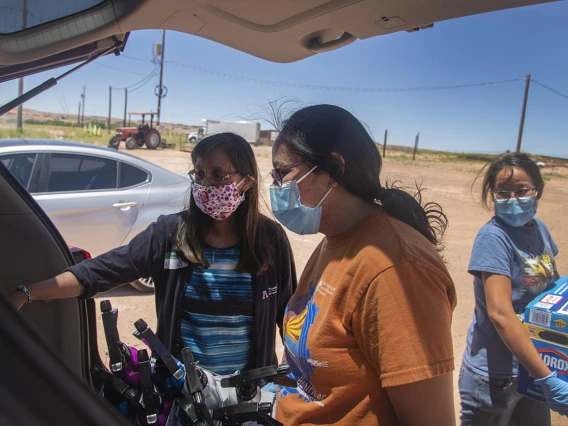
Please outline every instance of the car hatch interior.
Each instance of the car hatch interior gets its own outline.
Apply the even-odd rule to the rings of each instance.
[[[22,320],[22,316],[11,309],[4,298],[0,297],[0,360],[0,373],[2,377],[0,381],[0,424],[4,426],[73,426],[77,425],[88,426],[127,426],[128,424],[115,409],[96,396],[72,370],[73,366],[53,347],[44,345],[36,329]]]
[[[3,276],[0,282],[1,290],[4,295],[14,290],[17,285],[27,285],[50,278],[60,273],[74,261],[62,238],[52,223],[33,199],[4,166],[0,162],[0,192],[2,199],[0,206],[0,257]],[[21,318],[33,328],[43,343],[48,347],[79,377],[88,379],[88,366],[91,360],[91,350],[95,349],[89,347],[89,334],[91,330],[88,325],[87,316],[94,315],[94,301],[87,302],[73,299],[38,302],[22,308],[20,312]]]
[[[271,2],[256,0],[59,0],[55,3],[32,0],[9,0],[6,6],[0,8],[0,82],[84,60],[103,52],[119,54],[124,48],[131,30],[162,29],[178,31],[208,39],[270,61],[283,63],[297,61],[313,55],[343,47],[355,41],[402,31],[415,32],[421,30],[435,31],[435,23],[455,18],[504,9],[546,2],[550,0],[480,0],[467,2],[440,0],[315,0]],[[118,44],[119,48],[111,49]]]

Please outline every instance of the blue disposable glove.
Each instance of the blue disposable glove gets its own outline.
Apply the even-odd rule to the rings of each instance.
[[[568,417],[568,383],[565,382],[559,379],[556,372],[552,372],[551,374],[543,378],[535,380],[535,383],[543,389],[546,402],[550,409]]]
[[[261,388],[261,391],[264,392],[276,393],[276,386],[274,383],[270,382]]]

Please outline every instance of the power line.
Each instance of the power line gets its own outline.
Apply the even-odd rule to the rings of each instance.
[[[127,73],[137,75],[145,75],[145,74],[119,68],[104,64],[96,62],[94,62],[95,64],[111,69]]]
[[[504,84],[519,81],[524,81],[524,78],[518,78],[469,84],[423,87],[399,88],[354,87],[328,86],[311,85],[265,80],[231,74],[205,69],[174,61],[165,61],[181,67],[190,69],[196,71],[226,78],[235,79],[260,84],[314,90],[340,91],[363,92],[400,92],[423,91],[448,90],[455,89],[476,87],[499,84]],[[561,97],[568,99],[567,95],[532,78],[533,82]],[[133,57],[122,54],[120,57],[143,62],[152,62],[150,60],[137,57]]]
[[[66,101],[65,102],[65,97],[60,87],[58,85],[57,89],[59,89],[54,91],[54,92],[57,99],[65,114],[69,116],[69,112]]]
[[[120,57],[133,60],[144,62],[149,62],[154,64],[154,70],[145,78],[139,82],[127,87],[123,88],[117,88],[120,89],[131,89],[129,92],[133,92],[139,89],[148,83],[153,77],[157,75],[160,66],[160,62],[155,60],[155,58],[149,59],[151,60],[141,58],[133,57],[127,55],[121,54]],[[139,86],[132,89],[130,88],[135,86]],[[137,85],[140,84],[140,86]]]
[[[568,95],[562,93],[534,79],[532,79],[532,82],[555,94],[568,100]]]
[[[206,69],[185,64],[174,61],[165,61],[175,65],[195,71],[209,74],[226,78],[244,81],[259,84],[311,90],[337,91],[352,92],[369,92],[373,93],[382,92],[404,92],[427,91],[447,90],[476,87],[508,83],[525,80],[522,78],[517,78],[511,79],[467,84],[436,86],[400,88],[358,87],[334,86],[306,85],[307,84],[272,81],[230,74]]]
[[[147,84],[157,73],[159,69],[159,68],[155,63],[153,70],[147,75],[142,79],[135,83],[131,85],[124,87],[116,88],[118,87],[113,87],[114,90],[122,90],[126,89],[130,92],[133,92],[137,90]]]
[[[69,115],[69,109],[66,101],[66,97],[65,94],[61,88],[59,86],[59,91],[63,100],[64,107],[65,113]]]
[[[152,62],[152,60],[150,59],[145,59],[141,58],[133,57],[126,55],[122,54],[118,57],[134,60],[135,60],[143,62]]]
[[[157,64],[151,74],[141,81],[136,84],[126,87],[127,91],[131,93],[138,90],[143,87],[147,84],[158,74],[159,70],[159,66]]]
[[[120,88],[109,86],[109,112],[107,122],[107,129],[110,133],[111,122],[112,94],[112,90],[124,90],[125,94],[124,105],[124,110],[123,127],[126,122],[127,105],[128,93],[131,92],[131,93],[139,89],[147,84],[156,75],[159,68],[157,64],[154,64],[154,67],[151,72],[142,79],[135,83],[129,86]]]

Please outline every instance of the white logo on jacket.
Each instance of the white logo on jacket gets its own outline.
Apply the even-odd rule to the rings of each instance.
[[[278,286],[274,286],[276,287],[269,287],[268,290],[263,290],[263,300],[268,298],[270,296],[276,295],[278,291]]]
[[[177,253],[175,252],[170,252],[166,253],[164,265],[164,269],[172,270],[179,269],[187,267],[190,264],[183,258],[178,257]]]

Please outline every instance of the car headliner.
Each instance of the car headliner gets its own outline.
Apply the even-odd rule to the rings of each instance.
[[[347,45],[357,40],[402,31],[413,32],[431,27],[435,22],[498,10],[549,2],[551,0],[479,0],[473,1],[439,0],[305,0],[301,1],[223,0],[105,0],[87,10],[17,31],[0,28],[0,82],[37,72],[83,60],[116,46],[115,53],[120,54],[132,30],[161,29],[178,31],[208,39],[264,59],[277,62],[292,62]],[[35,10],[34,14],[41,17],[43,11],[48,16],[65,16],[66,0],[59,3],[45,2],[46,10]],[[22,16],[24,0],[19,0],[19,6],[6,9],[12,21]],[[59,13],[52,12],[59,7]]]

